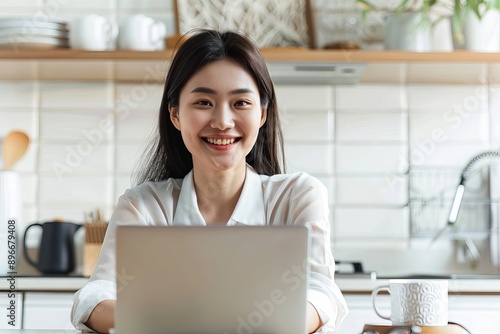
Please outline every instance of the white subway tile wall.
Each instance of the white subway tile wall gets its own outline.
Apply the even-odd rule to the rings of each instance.
[[[409,67],[408,74],[408,82],[418,83],[421,82],[425,84],[434,83],[446,84],[452,82],[456,84],[468,84],[472,83],[480,85],[488,81],[488,65],[486,64],[471,63],[459,64],[442,64],[416,63]],[[457,67],[461,68],[457,71]]]
[[[489,110],[490,114],[490,127],[491,141],[493,145],[496,149],[500,149],[500,85],[492,85],[487,88],[489,88],[490,106]],[[499,72],[500,74],[500,67],[497,67]]]
[[[2,60],[2,80],[34,80],[37,75],[38,66],[37,62],[33,61],[24,61],[20,62],[15,60]]]
[[[2,107],[2,110],[7,110],[3,107],[33,107],[37,104],[36,83],[31,81],[26,82],[20,81],[21,82],[3,81],[3,79],[0,83],[0,90],[2,93],[2,97],[0,100],[0,107]]]
[[[73,80],[77,77],[80,81],[95,80],[103,81],[105,80],[113,80],[113,63],[109,61],[79,61],[71,60],[73,61],[55,60],[47,60],[40,62],[39,71],[39,76],[41,80]]]
[[[411,232],[408,207],[410,185],[408,171],[410,167],[461,169],[470,158],[482,150],[500,147],[500,66],[489,64],[402,64],[374,63],[368,65],[360,84],[351,86],[321,85],[278,85],[276,89],[284,131],[288,172],[305,171],[317,177],[328,188],[334,244],[346,244],[351,240],[357,245],[373,245],[373,237],[400,241],[397,245],[403,245]],[[27,154],[14,168],[23,176],[24,224],[60,217],[82,222],[83,212],[100,207],[109,218],[117,199],[131,185],[131,177],[149,137],[154,136],[168,61],[22,61],[0,60],[0,137],[4,137],[10,130],[21,129],[30,135],[32,144]],[[81,0],[69,1],[47,0],[10,0],[0,2],[1,15],[59,18],[69,20],[94,11],[118,23],[126,17],[139,12],[165,21],[169,35],[174,32],[172,1],[138,0]],[[375,31],[367,39],[377,40]]]

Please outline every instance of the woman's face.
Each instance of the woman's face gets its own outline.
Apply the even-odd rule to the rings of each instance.
[[[225,170],[245,166],[245,158],[252,148],[257,138],[259,129],[264,123],[266,119],[266,109],[261,107],[260,97],[257,85],[252,76],[233,60],[220,60],[208,64],[193,75],[180,92],[179,104],[178,108],[169,108],[171,120],[176,128],[181,131],[184,143],[192,155],[194,168]]]

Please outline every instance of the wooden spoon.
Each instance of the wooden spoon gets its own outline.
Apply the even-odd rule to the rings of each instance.
[[[12,131],[6,136],[4,140],[2,149],[3,159],[4,164],[3,167],[4,170],[10,170],[15,164],[25,153],[29,145],[30,140],[28,136],[24,132],[18,131]]]

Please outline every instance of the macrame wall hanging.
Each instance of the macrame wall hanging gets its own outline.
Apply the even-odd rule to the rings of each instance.
[[[311,47],[313,38],[308,27],[310,17],[309,0],[175,0],[177,33],[182,35],[196,28],[210,28],[222,30],[233,30],[247,35],[260,47],[296,46],[301,47]]]

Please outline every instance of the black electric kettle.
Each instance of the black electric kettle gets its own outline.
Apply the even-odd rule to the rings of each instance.
[[[26,261],[44,274],[67,274],[73,271],[75,267],[74,236],[75,232],[82,226],[74,223],[68,222],[52,221],[54,222],[35,223],[28,226],[25,231],[23,240],[24,254]],[[38,262],[33,261],[29,255],[26,241],[29,229],[35,226],[42,227],[42,233],[40,246],[38,252]]]

